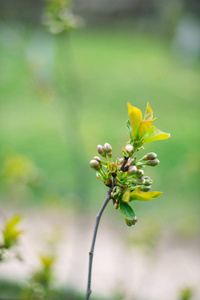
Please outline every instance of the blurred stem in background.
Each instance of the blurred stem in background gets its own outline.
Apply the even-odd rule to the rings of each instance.
[[[80,83],[77,75],[71,40],[71,31],[79,27],[83,24],[83,20],[79,17],[73,14],[71,8],[71,1],[65,0],[46,0],[47,3],[43,17],[43,21],[50,33],[54,34],[54,39],[55,59],[57,63],[57,76],[55,84],[55,88],[58,92],[61,100],[61,110],[65,110],[64,131],[68,154],[70,158],[70,167],[75,171],[74,177],[78,183],[75,187],[74,193],[85,203],[87,196],[87,191],[88,185],[86,181],[87,177],[83,176],[86,167],[85,162],[86,160],[82,158],[83,154],[82,147],[82,139],[80,131],[80,112],[82,111],[83,99],[80,86]]]
[[[83,157],[82,145],[83,143],[81,133],[80,114],[82,110],[83,102],[83,98],[79,81],[76,70],[76,66],[73,54],[73,50],[71,42],[71,37],[69,32],[68,35],[64,37],[62,36],[57,36],[54,41],[55,43],[56,59],[58,67],[58,80],[56,83],[60,95],[61,103],[61,109],[65,111],[64,129],[66,141],[67,150],[70,158],[71,165],[75,172],[74,177],[79,184],[76,187],[75,193],[85,202],[87,198],[87,192],[86,187],[88,189],[87,178],[83,175],[87,166]],[[66,57],[66,61],[63,61],[62,57]]]

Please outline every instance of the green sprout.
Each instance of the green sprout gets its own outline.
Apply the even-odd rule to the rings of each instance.
[[[88,283],[87,287],[86,300],[90,299],[91,289],[91,276],[93,256],[96,237],[101,216],[106,206],[110,200],[112,200],[114,208],[120,212],[124,218],[126,223],[130,227],[135,225],[138,220],[133,209],[130,205],[130,202],[134,203],[134,201],[147,201],[155,199],[161,196],[162,192],[156,191],[150,191],[153,181],[144,171],[145,167],[156,167],[159,163],[156,153],[152,152],[148,153],[141,158],[135,155],[140,149],[144,149],[144,144],[154,141],[166,139],[170,137],[170,133],[165,133],[156,128],[153,124],[155,120],[153,117],[153,112],[148,102],[145,113],[144,120],[142,120],[142,111],[128,103],[128,113],[129,119],[127,122],[127,126],[129,131],[130,139],[122,149],[122,157],[118,158],[114,161],[113,158],[112,148],[110,144],[98,145],[97,148],[98,153],[102,158],[95,156],[90,162],[90,167],[96,171],[96,178],[104,183],[109,189],[107,193],[107,196],[97,216],[91,248],[89,255],[89,262]]]
[[[156,119],[157,118],[153,118],[153,111],[148,102],[145,113],[144,120],[142,120],[142,114],[141,110],[133,106],[129,103],[128,104],[128,111],[129,119],[127,122],[127,126],[129,130],[130,136],[130,143],[134,146],[135,150],[139,148],[145,144],[145,143],[149,143],[153,141],[166,139],[170,137],[170,133],[165,133],[161,131],[153,125],[153,124]]]

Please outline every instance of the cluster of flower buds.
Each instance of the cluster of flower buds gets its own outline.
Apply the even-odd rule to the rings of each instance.
[[[96,156],[93,158],[94,159],[90,161],[90,167],[97,171],[101,169],[102,165],[101,164],[101,159],[97,156]]]
[[[97,179],[103,181],[105,185],[111,189],[111,197],[113,201],[114,208],[120,211],[123,215],[128,226],[132,226],[137,222],[137,218],[128,203],[133,200],[140,200],[146,197],[145,201],[151,199],[147,199],[148,192],[151,190],[152,179],[148,176],[144,176],[144,166],[156,166],[159,162],[156,154],[152,152],[147,154],[140,159],[136,156],[134,156],[134,147],[129,143],[124,147],[122,149],[123,157],[119,158],[114,162],[112,156],[112,148],[110,144],[106,143],[105,142],[104,146],[100,145],[97,146],[97,151],[103,157],[95,156],[90,162],[90,167],[97,171],[96,175]],[[127,211],[131,211],[131,214],[127,216]]]
[[[100,145],[97,146],[97,150],[99,154],[103,157],[106,157],[107,154],[108,157],[112,157],[112,148],[110,144],[109,143],[105,143],[104,146]]]
[[[146,164],[146,165],[150,166],[154,166],[158,165],[160,161],[157,159],[157,154],[153,152],[151,152],[147,154],[140,160],[143,161],[147,161]]]

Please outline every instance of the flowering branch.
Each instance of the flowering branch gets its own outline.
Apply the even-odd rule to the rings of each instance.
[[[128,203],[135,200],[144,201],[152,200],[160,196],[163,192],[150,192],[152,180],[149,176],[144,176],[144,167],[149,166],[154,167],[159,164],[156,153],[152,152],[146,154],[140,159],[133,154],[143,148],[143,145],[150,142],[169,138],[170,134],[162,132],[154,126],[152,126],[156,118],[153,119],[153,112],[148,103],[147,104],[144,120],[142,120],[142,112],[137,108],[128,103],[128,111],[129,119],[127,122],[127,126],[129,131],[130,139],[122,149],[123,157],[118,159],[114,162],[112,155],[112,148],[110,144],[105,143],[104,146],[100,145],[97,146],[97,152],[106,160],[102,160],[99,156],[95,156],[90,162],[90,167],[97,171],[96,176],[98,180],[103,181],[106,186],[109,187],[106,198],[99,212],[96,217],[96,221],[93,236],[91,247],[89,254],[89,265],[87,291],[86,296],[86,300],[89,300],[91,292],[91,286],[92,266],[95,243],[99,224],[102,214],[110,199],[114,200],[113,201],[114,208],[120,212],[123,216],[127,225],[130,226],[134,225],[138,220],[132,208]]]

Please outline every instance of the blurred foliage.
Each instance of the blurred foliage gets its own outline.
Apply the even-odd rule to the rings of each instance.
[[[22,295],[23,299],[25,299],[30,300],[28,299],[40,300],[49,299],[54,293],[52,286],[53,280],[53,268],[55,260],[55,255],[52,255],[46,254],[44,255],[40,255],[39,258],[40,262],[40,266],[38,270],[34,271],[29,281],[29,283],[28,287],[23,290]]]
[[[22,231],[17,229],[16,227],[20,221],[21,219],[21,217],[20,216],[16,216],[6,222],[5,227],[4,231],[3,229],[3,234],[4,244],[5,248],[9,248],[14,245],[18,242],[18,237],[22,232]]]
[[[105,26],[105,24],[121,26],[133,27],[141,31],[161,33],[169,36],[173,33],[177,25],[183,14],[189,14],[199,17],[200,13],[200,6],[198,0],[177,0],[173,1],[163,0],[162,3],[158,0],[151,1],[143,0],[137,1],[130,0],[118,1],[112,0],[108,1],[104,0],[97,0],[77,1],[73,1],[73,11],[84,17],[90,26],[101,25]],[[33,0],[25,1],[27,0],[9,0],[0,2],[0,17],[4,20],[8,19],[11,21],[24,22],[24,24],[38,24],[41,17],[41,12],[44,5],[44,0],[37,1]]]
[[[50,33],[54,34],[67,33],[73,29],[77,28],[83,25],[83,19],[80,17],[74,15],[71,9],[71,1],[69,0],[45,0],[46,2],[46,6],[45,11],[43,15],[43,22],[46,26]]]
[[[180,294],[180,298],[178,299],[183,300],[190,300],[191,299],[193,295],[193,291],[192,288],[185,288],[181,290]]]
[[[2,190],[2,193],[6,199],[11,199],[15,202],[22,203],[33,196],[40,197],[45,193],[46,196],[45,188],[46,181],[41,170],[37,167],[33,161],[26,156],[14,153],[7,153],[2,157],[1,164],[1,168],[0,177],[1,181],[0,185]]]
[[[143,221],[143,223],[135,228],[134,232],[130,232],[127,236],[125,241],[129,247],[135,247],[140,246],[138,247],[143,248],[149,250],[155,250],[156,247],[161,236],[162,230],[162,226],[160,221],[154,218],[150,219],[151,218],[148,219]]]
[[[24,184],[28,184],[32,183],[36,180],[37,180],[38,175],[38,171],[37,169],[31,161],[26,157],[24,157],[20,155],[13,155],[8,157],[7,157],[3,163],[2,170],[2,176],[8,183],[10,185]]]
[[[16,176],[26,184],[26,192],[23,198],[25,203],[44,203],[45,199],[58,199],[56,203],[63,203],[74,208],[86,208],[89,203],[91,208],[98,207],[104,196],[104,189],[96,183],[88,166],[89,159],[95,153],[97,144],[109,140],[116,152],[112,154],[117,158],[123,144],[127,141],[128,133],[124,134],[124,125],[128,117],[126,107],[128,100],[137,107],[145,108],[146,102],[150,100],[155,111],[155,116],[161,116],[159,126],[165,131],[171,132],[172,136],[169,141],[160,143],[155,142],[153,150],[158,153],[161,163],[156,171],[151,170],[149,175],[155,179],[153,189],[165,191],[161,201],[148,204],[148,209],[144,209],[142,204],[136,204],[139,218],[142,211],[144,218],[156,214],[170,227],[182,222],[183,218],[192,216],[191,227],[198,217],[199,203],[198,199],[199,191],[198,178],[200,162],[198,152],[199,142],[197,129],[199,125],[199,62],[194,66],[189,66],[172,55],[170,42],[150,35],[140,34],[133,31],[113,30],[83,30],[72,35],[70,49],[68,41],[62,36],[51,44],[44,32],[16,26],[6,25],[0,30],[0,60],[2,68],[5,72],[1,78],[1,101],[0,106],[1,170],[16,182]],[[41,171],[45,179],[45,184],[35,190],[29,188],[30,182],[34,177],[35,169]],[[33,73],[40,85],[35,88],[32,72],[29,67],[30,49],[34,50],[35,58],[32,62],[32,66],[40,61],[40,73]],[[13,205],[20,202],[20,198],[10,197],[5,189],[5,179],[0,186],[1,201],[7,203],[12,200]],[[26,157],[25,162],[21,163],[27,171],[9,166],[17,158],[9,158],[9,153],[16,153],[21,157]],[[151,145],[146,145],[146,151],[152,151]],[[43,82],[48,82],[44,93]],[[39,43],[34,37],[40,35]],[[15,40],[14,47],[10,45]],[[22,177],[26,173],[28,178]],[[47,101],[51,95],[51,101]],[[14,175],[10,174],[13,169]]]
[[[1,297],[7,299],[21,299],[22,295],[22,291],[26,289],[26,287],[20,284],[15,283],[17,282],[12,282],[0,280],[0,285]],[[48,295],[48,300],[84,300],[85,296],[80,294],[73,290],[69,288],[67,289],[56,289],[52,290],[51,294]],[[38,300],[38,298],[31,297],[33,298],[30,299],[34,300]],[[24,300],[28,300],[31,298],[24,297]],[[94,298],[94,300],[102,300],[100,299]]]
[[[8,250],[9,250],[18,244],[19,240],[19,236],[23,233],[23,231],[18,229],[17,227],[19,223],[21,220],[21,216],[13,216],[13,217],[9,219],[5,222],[4,227],[2,230],[2,240],[0,244],[0,261],[3,261],[8,259]],[[17,257],[19,258],[18,254]]]
[[[35,281],[39,283],[48,288],[51,282],[52,278],[52,268],[55,261],[55,256],[51,255],[41,255],[40,258],[41,266],[41,270],[35,272],[33,276],[33,281]]]

